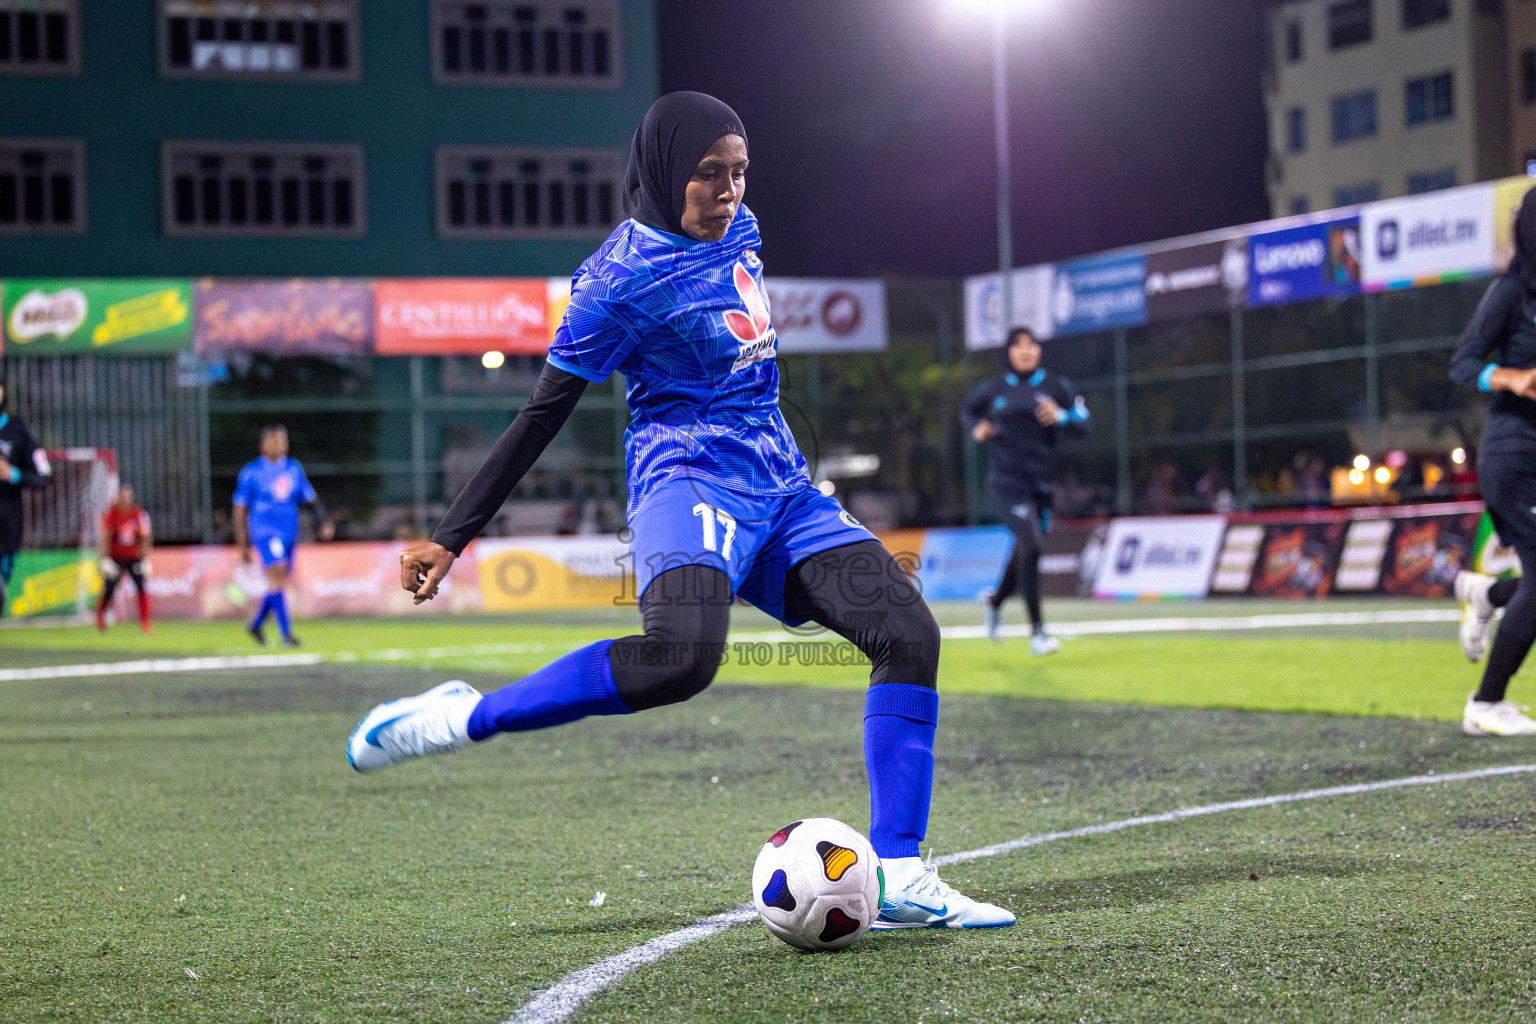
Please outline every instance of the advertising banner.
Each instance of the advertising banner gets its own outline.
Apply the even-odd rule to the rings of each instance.
[[[276,355],[365,355],[373,353],[374,294],[371,282],[338,279],[242,280],[201,279],[197,284],[193,342],[197,354],[210,355],[236,350],[258,351]]]
[[[3,294],[4,334],[8,354],[12,356],[94,354],[159,354],[188,350],[192,333],[192,285],[187,279],[6,279],[0,289]]]
[[[1471,564],[1481,515],[1478,511],[1451,515],[1435,515],[1397,520],[1382,573],[1381,590],[1387,594],[1444,598],[1451,594],[1456,574]]]
[[[75,614],[82,591],[92,601],[100,594],[101,580],[93,556],[83,558],[78,550],[27,550],[19,553],[10,582],[6,587],[6,616],[16,618]]]
[[[1440,283],[1492,272],[1494,264],[1494,186],[1482,184],[1370,204],[1363,209],[1361,219],[1364,248],[1362,283],[1366,292]]]
[[[1345,531],[1345,522],[1314,522],[1267,524],[1249,593],[1255,596],[1283,598],[1309,598],[1327,596],[1333,580]]]
[[[1040,265],[1013,270],[1010,275],[1013,326],[1027,327],[1042,341],[1054,336],[1055,326],[1051,311],[1051,299],[1056,270],[1052,265]],[[1001,347],[1006,339],[1001,324],[1001,300],[1000,277],[995,273],[967,278],[965,282],[965,332],[967,349],[973,351]]]
[[[539,356],[547,351],[550,338],[546,280],[542,278],[500,278],[430,279],[381,279],[375,282],[375,345],[379,355],[479,355],[489,351]]]
[[[564,318],[565,312],[569,304],[572,284],[570,277],[556,277],[546,279],[546,297],[548,340],[552,342],[556,332]]]
[[[1146,322],[1146,260],[1140,253],[1082,260],[1057,266],[1051,295],[1051,310],[1055,335],[1088,333],[1124,326],[1137,326]]]
[[[888,346],[885,284],[877,280],[847,280],[769,277],[765,279],[772,322],[779,337],[779,354],[874,352],[884,351]]]
[[[1500,273],[1507,269],[1514,252],[1514,221],[1525,195],[1536,183],[1536,179],[1523,176],[1501,180],[1494,183],[1494,242],[1495,252],[1493,269]]]
[[[1361,279],[1361,240],[1359,219],[1349,219],[1318,223],[1255,235],[1250,240],[1250,266],[1248,288],[1248,305],[1255,308],[1328,297],[1345,297],[1359,292]]]
[[[981,591],[997,584],[1004,560],[1012,549],[1013,537],[1004,525],[928,530],[924,536],[921,553],[922,568],[919,573],[925,599],[931,601],[973,601]]]
[[[596,537],[483,539],[476,542],[479,583],[485,612],[507,612],[552,610],[635,603],[635,577],[628,561],[628,545],[611,536]]]
[[[1072,526],[1055,528],[1044,537],[1039,565],[1042,595],[1054,597],[1086,597],[1091,595],[1093,583],[1108,532],[1108,524],[1092,527],[1078,527]],[[1000,563],[993,571],[994,578],[988,585],[994,584],[1001,569]]]
[[[1092,589],[1095,598],[1132,599],[1155,597],[1199,598],[1207,595],[1226,523],[1222,516],[1123,518],[1111,522]]]
[[[1146,316],[1148,320],[1172,319],[1227,311],[1241,306],[1246,302],[1249,277],[1248,239],[1243,237],[1146,254]]]

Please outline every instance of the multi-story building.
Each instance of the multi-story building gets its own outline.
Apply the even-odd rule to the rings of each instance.
[[[84,0],[0,0],[0,276],[159,275],[539,275],[568,273],[620,219],[618,196],[630,135],[657,91],[653,0],[162,0],[98,4]]]
[[[1277,216],[1450,187],[1525,171],[1528,157],[1536,157],[1536,3],[1531,0],[1275,0],[1268,13],[1269,45],[1266,92],[1271,144],[1268,184],[1272,213]]]

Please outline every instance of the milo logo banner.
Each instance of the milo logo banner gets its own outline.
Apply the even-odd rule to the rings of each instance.
[[[5,351],[11,356],[88,354],[93,353],[136,355],[173,353],[190,348],[193,318],[191,281],[176,279],[22,279],[6,279],[0,289],[0,301],[3,305]]]

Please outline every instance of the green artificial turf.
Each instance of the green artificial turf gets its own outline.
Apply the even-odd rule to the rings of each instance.
[[[533,994],[571,971],[746,900],[751,862],[767,833],[797,816],[830,815],[868,827],[857,689],[718,685],[687,705],[491,741],[483,748],[360,777],[347,768],[342,745],[357,717],[376,701],[425,687],[439,674],[389,665],[330,665],[306,669],[0,683],[0,1021],[504,1021]],[[1285,805],[1068,840],[945,869],[954,885],[1017,911],[1019,927],[989,932],[868,935],[843,955],[801,955],[753,924],[732,929],[643,968],[588,1004],[575,1019],[590,1021],[1245,1020],[1529,1020],[1536,1014],[1528,859],[1536,784],[1521,775]],[[943,704],[930,844],[941,855],[1023,836],[1192,805],[1436,771],[1536,761],[1536,741],[1474,741],[1442,721],[1157,707],[963,693],[960,679]],[[1183,637],[1076,640],[1056,662],[1028,663],[1016,645],[948,644],[1001,660],[1011,651],[1022,686],[1046,686],[1033,673],[1124,673],[1127,701],[1158,659],[1200,663]],[[1340,683],[1331,649],[1300,646],[1290,656],[1325,684]],[[828,670],[780,670],[779,683],[810,682]],[[1118,661],[1093,661],[1098,646],[1126,645]],[[506,678],[470,675],[484,689]]]

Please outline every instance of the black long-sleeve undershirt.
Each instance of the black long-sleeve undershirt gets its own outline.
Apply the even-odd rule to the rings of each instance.
[[[460,493],[432,535],[432,540],[457,555],[480,533],[505,502],[515,486],[533,465],[569,417],[588,384],[587,380],[546,364],[530,399],[496,443],[489,456]]]
[[[1450,377],[1455,383],[1468,388],[1479,388],[1483,374],[1490,365],[1516,369],[1536,368],[1536,296],[1529,295],[1517,276],[1507,274],[1493,280],[1468,325],[1450,361]],[[1515,453],[1527,459],[1536,448],[1536,402],[1506,391],[1495,391],[1484,422],[1480,454]]]

